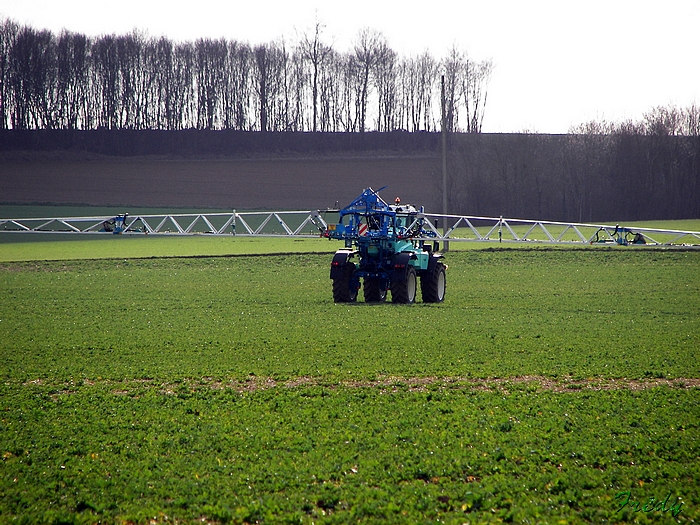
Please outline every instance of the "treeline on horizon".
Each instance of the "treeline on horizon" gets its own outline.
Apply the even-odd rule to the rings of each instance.
[[[368,28],[359,31],[351,50],[342,52],[325,43],[320,22],[295,42],[277,41],[255,45],[234,40],[202,38],[192,42],[176,42],[165,37],[153,38],[137,31],[128,34],[91,37],[64,29],[58,36],[48,30],[38,30],[8,19],[0,20],[0,129],[96,129],[171,130],[193,129],[252,131],[301,131],[342,132],[439,131],[441,127],[441,80],[444,76],[446,127],[451,132],[481,133],[483,125],[490,77],[494,66],[491,61],[476,62],[454,47],[439,61],[427,51],[418,57],[399,57],[380,32]],[[686,108],[657,107],[644,114],[640,121],[610,122],[588,122],[571,127],[570,134],[622,134],[700,135],[700,107],[694,104]]]
[[[358,132],[370,131],[434,131],[441,126],[441,79],[444,75],[447,126],[451,131],[481,132],[492,62],[475,62],[455,48],[439,61],[427,51],[418,57],[399,57],[380,32],[370,29],[360,30],[350,51],[339,51],[324,42],[320,23],[294,43],[278,41],[253,45],[235,40],[202,38],[192,42],[175,42],[165,37],[151,38],[137,31],[127,34],[92,37],[64,30],[59,34],[0,19],[0,129],[116,129],[282,131]]]

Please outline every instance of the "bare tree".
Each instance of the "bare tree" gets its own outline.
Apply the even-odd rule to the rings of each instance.
[[[303,56],[298,52],[293,54],[289,68],[289,78],[287,87],[289,91],[290,100],[289,105],[289,129],[292,131],[304,131],[306,119],[305,102],[307,98],[308,78],[308,72],[305,66]]]
[[[222,89],[224,73],[224,67],[226,63],[227,47],[225,40],[200,39],[196,42],[195,47],[197,63],[197,95],[198,99],[197,108],[197,127],[205,129],[217,129],[220,121],[220,105],[222,97]]]
[[[342,129],[347,132],[357,132],[359,124],[361,87],[360,74],[360,68],[354,54],[345,54],[340,57],[339,66],[340,77],[339,78],[342,84],[340,106],[341,104],[341,115]]]
[[[173,82],[171,120],[175,129],[194,128],[197,124],[197,109],[195,93],[196,63],[194,46],[190,43],[183,43],[175,45],[173,60]]]
[[[175,129],[173,106],[174,96],[174,57],[173,42],[162,36],[161,38],[150,42],[148,53],[148,68],[152,71],[153,85],[153,107],[151,112],[154,120],[153,126],[158,129],[164,129],[168,130]]]
[[[56,119],[58,102],[57,81],[58,68],[56,39],[53,33],[47,30],[38,32],[35,50],[33,78],[33,95],[36,127],[47,129],[53,129],[58,127]]]
[[[399,68],[400,85],[401,87],[402,107],[401,126],[410,131],[418,131],[420,124],[420,113],[422,109],[418,100],[417,73],[417,60],[414,58],[407,58],[402,61]]]
[[[11,98],[13,92],[10,77],[10,71],[11,51],[14,45],[15,40],[19,31],[18,24],[8,19],[4,19],[0,24],[0,129],[7,129],[9,124],[9,118],[11,109]]]
[[[99,116],[97,125],[112,129],[118,127],[118,114],[120,110],[120,84],[117,39],[115,35],[104,35],[94,42],[92,56],[93,72],[95,79],[95,109]]]
[[[321,81],[321,131],[331,132],[346,131],[345,114],[345,101],[348,95],[346,91],[347,87],[344,81],[347,75],[346,66],[346,58],[335,51],[333,51],[327,60],[327,65],[324,69]]]
[[[10,84],[14,93],[13,126],[21,129],[36,128],[52,129],[56,126],[55,117],[57,72],[56,49],[55,36],[47,30],[37,31],[29,27],[24,27],[18,33],[10,52]]]
[[[85,35],[63,31],[58,39],[57,50],[57,87],[58,105],[56,117],[59,127],[70,129],[77,129],[83,125],[82,117],[87,110],[87,91],[89,75],[89,49],[90,43]]]
[[[276,129],[283,131],[290,131],[292,128],[294,103],[291,100],[291,95],[293,88],[293,60],[298,59],[294,53],[290,53],[287,48],[286,43],[283,38],[280,43],[280,70],[279,87],[277,117],[278,123]]]
[[[377,63],[379,51],[380,47],[385,40],[382,34],[375,30],[366,27],[359,32],[358,37],[354,45],[354,58],[357,64],[357,72],[359,77],[358,90],[359,90],[357,103],[358,115],[358,130],[363,133],[366,129],[366,121],[368,101],[370,85],[370,75]]]
[[[273,66],[275,71],[274,78],[274,94],[273,109],[274,113],[273,128],[276,131],[289,131],[291,122],[290,101],[291,78],[293,67],[291,63],[292,57],[287,49],[286,42],[282,39],[278,44],[274,46],[273,61]]]
[[[255,47],[253,52],[255,68],[255,90],[258,98],[259,118],[260,131],[279,130],[281,125],[279,115],[281,85],[280,78],[285,65],[286,55],[281,48],[272,44],[263,44]]]
[[[321,39],[321,35],[323,27],[319,21],[316,21],[312,34],[307,33],[302,36],[299,45],[300,50],[303,58],[310,63],[312,70],[312,131],[317,132],[318,110],[319,77],[323,73],[321,71],[332,51],[332,47],[323,43]]]
[[[223,99],[224,115],[223,128],[228,129],[246,130],[252,124],[250,116],[251,78],[251,60],[252,52],[250,46],[246,43],[231,41],[228,44],[227,61],[224,73],[224,82]]]
[[[458,124],[458,103],[460,98],[461,78],[464,68],[464,55],[456,47],[452,47],[447,56],[442,62],[442,68],[444,72],[445,82],[445,115],[446,127],[448,131],[453,132],[457,130]]]
[[[142,113],[144,106],[144,84],[143,77],[145,73],[144,68],[144,36],[135,31],[130,34],[117,37],[116,41],[121,93],[120,91],[119,101],[118,124],[120,128],[135,129],[141,127]]]
[[[14,41],[10,54],[10,80],[13,96],[12,128],[27,129],[31,127],[32,95],[32,75],[31,71],[33,67],[32,60],[34,33],[33,29],[24,27],[18,33]]]
[[[463,63],[462,82],[462,93],[466,115],[466,127],[465,131],[469,133],[481,133],[486,105],[488,84],[493,70],[493,65],[491,61],[486,61],[478,63],[466,58]]]
[[[432,111],[432,102],[438,76],[438,67],[437,63],[430,53],[426,51],[418,57],[403,60],[401,66],[399,75],[401,84],[403,106],[402,110],[404,114],[405,126],[409,131],[417,131],[421,130],[430,131],[436,129]]]
[[[386,132],[394,130],[396,125],[396,112],[397,102],[396,97],[397,55],[389,46],[385,40],[381,40],[376,47],[376,56],[373,70],[374,76],[374,82],[377,90],[378,100],[377,130]]]
[[[694,103],[682,112],[683,125],[683,131],[685,135],[692,136],[700,136],[700,107]]]
[[[443,61],[442,66],[445,76],[446,123],[448,131],[456,131],[460,129],[459,122],[460,112],[464,112],[464,120],[467,126],[462,130],[471,133],[481,133],[485,111],[488,83],[494,66],[490,60],[479,63],[470,60],[465,53],[453,47]]]
[[[678,135],[682,133],[682,115],[680,110],[674,106],[664,107],[660,106],[654,108],[643,115],[643,123],[647,134],[652,135]]]
[[[165,38],[156,39],[147,37],[144,41],[142,56],[143,71],[139,78],[139,83],[138,87],[141,107],[138,114],[138,125],[140,129],[164,129],[166,124],[164,100],[168,97],[171,88],[170,84],[172,77],[172,44]]]

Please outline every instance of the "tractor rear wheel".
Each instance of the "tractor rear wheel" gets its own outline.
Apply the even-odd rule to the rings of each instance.
[[[417,278],[415,269],[411,266],[409,266],[406,271],[406,275],[405,280],[392,283],[391,289],[392,293],[392,303],[413,304],[415,301],[417,286]]]
[[[382,290],[380,284],[380,279],[373,279],[365,278],[364,283],[364,294],[365,302],[383,302],[386,300],[387,292],[386,290]]]
[[[431,273],[427,273],[421,276],[421,290],[423,303],[438,303],[444,300],[446,284],[446,278],[445,265],[441,262],[436,262],[434,267]]]
[[[343,268],[343,273],[341,277],[333,280],[333,297],[335,303],[351,302],[355,302],[357,298],[357,289],[353,283],[353,278],[356,268],[356,264],[348,261]]]

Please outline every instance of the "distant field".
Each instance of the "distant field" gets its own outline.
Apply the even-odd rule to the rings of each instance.
[[[28,380],[42,376],[48,365],[52,376],[67,380],[85,374],[85,378],[165,377],[246,376],[313,376],[360,379],[383,375],[416,376],[481,377],[526,375],[629,378],[698,376],[695,354],[700,345],[700,252],[604,249],[594,250],[510,250],[457,251],[448,255],[449,299],[443,304],[404,308],[388,305],[333,305],[329,275],[331,254],[167,259],[65,260],[53,262],[7,262],[2,265],[0,286],[3,291],[0,339],[18,350],[5,357],[1,365]],[[118,358],[123,351],[133,355],[127,359]],[[396,331],[408,333],[397,342]],[[171,350],[176,359],[162,359]]]
[[[175,257],[242,255],[249,254],[334,252],[340,245],[325,239],[268,238],[195,236],[188,237],[178,236],[114,236],[106,235],[71,238],[69,234],[0,234],[0,262],[18,261],[94,259]]]
[[[446,302],[439,304],[333,304],[328,272],[330,255],[303,254],[276,256],[87,260],[67,252],[62,261],[0,262],[0,450],[3,460],[0,481],[0,522],[101,523],[501,523],[693,522],[700,519],[700,365],[700,253],[691,250],[543,249],[470,250],[450,253]],[[71,246],[107,243],[118,245],[161,239],[108,238],[104,240],[59,242]],[[163,241],[201,242],[199,237]]]

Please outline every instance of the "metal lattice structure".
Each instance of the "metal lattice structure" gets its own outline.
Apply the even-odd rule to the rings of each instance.
[[[311,237],[323,235],[330,223],[337,221],[337,210],[249,212],[234,212],[228,213],[209,213],[102,216],[83,217],[6,219],[0,219],[0,233],[15,234],[44,234],[48,233],[107,235],[111,234],[134,235],[194,235]],[[446,242],[481,242],[571,244],[603,244],[700,247],[700,232],[679,230],[629,227],[606,225],[458,215],[447,215],[419,213],[418,217],[423,220],[424,228],[434,234],[428,240]]]
[[[439,240],[454,242],[466,241],[565,244],[615,244],[622,245],[685,246],[700,247],[700,232],[680,230],[629,227],[584,223],[578,223],[485,217],[449,215],[426,214]],[[440,232],[438,227],[443,221],[449,226]]]
[[[28,233],[111,234],[134,235],[148,234],[187,235],[206,234],[210,235],[285,236],[298,236],[305,237],[317,235],[326,228],[327,224],[319,211],[287,211],[233,213],[158,214],[154,215],[131,215],[53,218],[0,219],[0,233]]]

